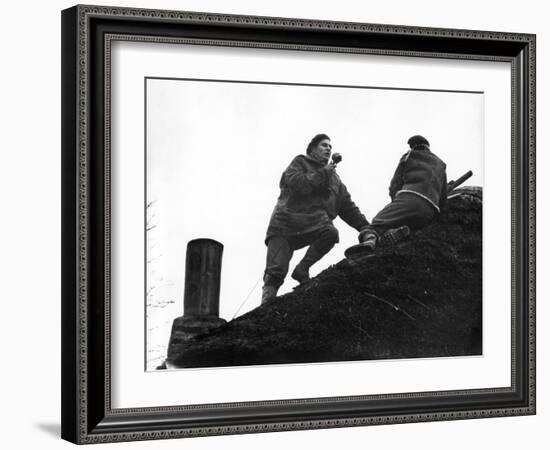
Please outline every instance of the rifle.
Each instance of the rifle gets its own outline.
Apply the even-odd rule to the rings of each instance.
[[[455,189],[462,184],[473,175],[473,172],[470,170],[467,172],[455,181],[454,180],[450,181],[447,185],[447,192],[449,193]]]

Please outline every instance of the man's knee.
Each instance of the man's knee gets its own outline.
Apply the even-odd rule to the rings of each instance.
[[[329,226],[329,227],[324,228],[321,233],[320,238],[321,239],[326,242],[331,244],[335,244],[339,242],[339,233],[337,229],[333,226]]]

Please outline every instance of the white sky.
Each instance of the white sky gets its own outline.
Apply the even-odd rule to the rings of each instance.
[[[407,149],[407,139],[414,134],[423,134],[430,142],[432,151],[446,161],[449,180],[457,178],[469,169],[475,174],[466,184],[483,185],[484,95],[479,93],[440,92],[240,83],[158,79],[148,79],[147,87],[147,202],[154,201],[152,223],[157,226],[148,233],[148,282],[161,286],[157,292],[164,298],[174,300],[182,313],[186,246],[188,241],[199,237],[215,239],[224,244],[220,301],[220,316],[228,320],[232,318],[254,286],[254,290],[240,310],[239,315],[259,306],[266,251],[264,240],[269,219],[279,193],[278,183],[281,175],[295,155],[304,153],[308,142],[315,134],[323,132],[331,137],[334,152],[342,153],[343,159],[337,170],[355,202],[369,220],[388,202],[388,185],[399,158]],[[311,269],[312,276],[342,259],[344,250],[357,242],[357,232],[338,219],[334,222],[340,233],[340,243]],[[289,292],[296,283],[288,276],[279,293]],[[290,267],[290,272],[306,249],[295,252]]]

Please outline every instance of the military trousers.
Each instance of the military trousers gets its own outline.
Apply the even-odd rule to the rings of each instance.
[[[267,242],[267,247],[266,268],[264,274],[264,285],[269,285],[278,289],[283,283],[289,269],[289,264],[295,250],[310,246],[300,264],[308,268],[330,251],[339,240],[339,235],[337,229],[331,224],[307,233],[290,236],[272,236]]]
[[[412,230],[423,228],[433,220],[438,213],[434,206],[428,201],[419,196],[412,193],[403,192],[397,195],[392,202],[387,205],[373,218],[372,223],[369,228],[375,231],[380,236],[384,234],[387,230],[406,225]]]

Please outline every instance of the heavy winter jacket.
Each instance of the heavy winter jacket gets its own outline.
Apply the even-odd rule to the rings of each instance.
[[[402,156],[390,184],[389,193],[392,200],[401,193],[405,192],[412,193],[423,198],[427,201],[439,212],[442,207],[446,204],[447,196],[447,187],[446,164],[426,147],[415,148]]]
[[[332,223],[333,219],[339,216],[349,225],[359,231],[368,225],[368,221],[352,200],[350,194],[335,171],[329,169],[329,167],[306,155],[300,155],[294,158],[282,175],[280,182],[280,194],[271,217],[266,236],[266,241],[273,236],[294,236],[314,231]]]

